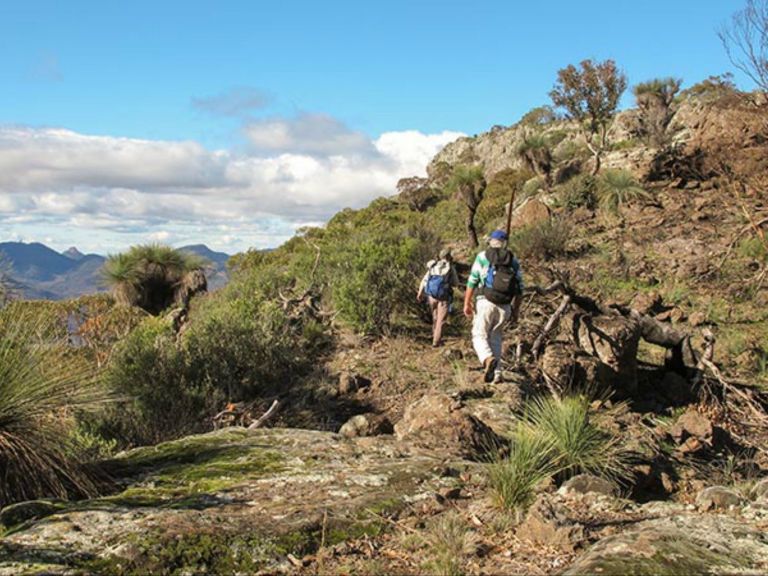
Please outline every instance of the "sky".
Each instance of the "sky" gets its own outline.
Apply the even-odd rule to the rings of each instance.
[[[111,253],[141,242],[158,241],[178,246],[198,242],[229,253],[279,245],[302,226],[321,224],[343,207],[361,208],[378,196],[393,195],[398,178],[424,174],[427,163],[443,146],[459,137],[514,123],[529,109],[547,103],[558,69],[587,58],[616,60],[632,84],[655,77],[680,76],[686,86],[733,69],[716,34],[744,0],[551,0],[545,3],[514,0],[267,1],[247,0],[60,1],[0,0],[0,240],[41,241],[60,251],[74,245],[84,252]],[[735,74],[737,86],[752,88],[743,76]]]

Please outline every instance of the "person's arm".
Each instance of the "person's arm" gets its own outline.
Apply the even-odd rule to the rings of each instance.
[[[474,294],[480,283],[482,269],[482,265],[480,261],[480,255],[478,255],[473,263],[467,283],[464,299],[464,313],[467,318],[472,318],[474,314]]]
[[[475,289],[473,287],[467,286],[465,293],[464,300],[463,312],[466,317],[471,319],[474,314],[474,304],[473,297]]]

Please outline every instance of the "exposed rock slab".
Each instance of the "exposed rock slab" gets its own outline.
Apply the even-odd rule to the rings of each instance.
[[[764,574],[768,569],[768,544],[762,531],[746,525],[737,519],[716,515],[686,515],[642,522],[629,531],[603,539],[594,545],[569,568],[565,571],[564,575],[625,574],[642,575],[675,574]]]
[[[146,574],[173,565],[184,573],[273,571],[291,553],[302,555],[316,548],[323,532],[327,542],[368,533],[383,521],[378,514],[416,499],[425,498],[445,487],[437,471],[445,459],[410,452],[391,438],[347,439],[331,433],[289,429],[247,430],[231,428],[129,452],[112,462],[112,470],[125,488],[111,497],[71,504],[64,510],[17,528],[0,540],[0,574],[88,572],[109,573],[120,570]]]

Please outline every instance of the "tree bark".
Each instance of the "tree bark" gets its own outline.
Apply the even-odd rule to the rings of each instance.
[[[468,236],[469,241],[472,248],[477,248],[479,245],[476,228],[474,222],[475,214],[474,210],[469,209],[467,219],[466,225]]]

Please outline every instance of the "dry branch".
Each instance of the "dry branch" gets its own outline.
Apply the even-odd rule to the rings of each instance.
[[[264,414],[246,428],[249,430],[253,430],[259,428],[276,413],[277,409],[279,405],[279,400],[275,399],[270,407]]]

